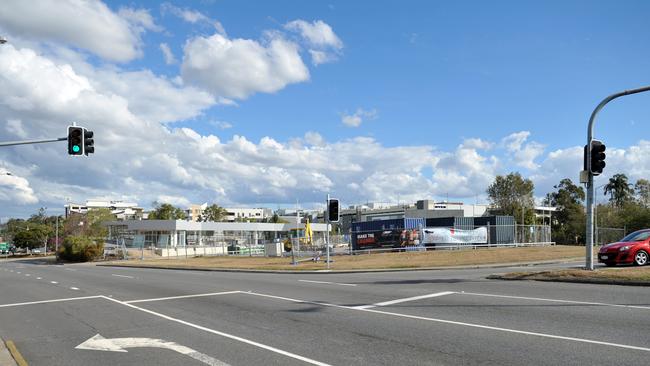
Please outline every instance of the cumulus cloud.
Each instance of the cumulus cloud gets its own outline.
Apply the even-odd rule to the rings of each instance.
[[[303,82],[309,79],[310,75],[299,54],[297,45],[276,34],[269,35],[269,39],[260,42],[248,39],[230,39],[220,33],[208,37],[198,36],[189,40],[185,45],[181,72],[183,80],[207,89],[217,96],[227,98],[244,99],[256,92],[273,93],[293,83]]]
[[[533,141],[533,142],[526,143],[530,135],[530,131],[521,131],[519,132],[513,133],[502,139],[502,143],[507,150],[512,154],[512,159],[516,166],[522,167],[531,170],[536,170],[539,166],[534,160],[543,154],[545,146],[539,143]]]
[[[298,33],[307,44],[309,48],[309,52],[312,57],[313,64],[317,65],[338,60],[338,55],[341,51],[343,47],[343,43],[340,39],[334,32],[331,26],[321,20],[317,20],[310,23],[304,20],[295,20],[285,24],[284,28],[290,31]]]
[[[144,9],[137,9],[126,7],[124,7],[119,9],[118,15],[130,22],[137,32],[143,32],[146,30],[157,32],[160,32],[165,29],[161,26],[157,25],[148,10]]]
[[[37,2],[33,2],[18,0],[4,0],[0,9],[0,29],[22,37],[38,41],[58,42],[87,50],[107,60],[122,62],[129,61],[141,55],[141,44],[140,33],[143,28],[152,29],[156,27],[147,12],[125,9],[122,16],[114,12],[100,1],[52,0],[41,0]],[[135,19],[138,26],[132,26]]]
[[[27,179],[11,174],[12,175],[7,174],[8,172],[0,168],[0,201],[3,201],[20,205],[37,203],[38,199],[36,196]]]
[[[365,110],[359,107],[354,113],[350,114],[344,113],[341,117],[341,122],[349,127],[359,127],[364,121],[369,120],[373,120],[377,118],[378,114],[375,109],[369,110]]]

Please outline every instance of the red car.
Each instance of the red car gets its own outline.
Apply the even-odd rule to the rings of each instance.
[[[650,257],[650,229],[644,229],[629,234],[618,242],[605,245],[599,249],[598,260],[608,266],[612,266],[618,264],[632,264],[640,266],[648,264]]]

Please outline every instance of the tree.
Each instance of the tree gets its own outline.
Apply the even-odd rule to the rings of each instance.
[[[506,176],[497,176],[492,184],[488,187],[487,192],[489,198],[492,204],[497,207],[500,214],[514,216],[516,220],[519,224],[534,223],[534,200],[533,196],[534,186],[533,182],[529,179],[525,179],[518,173],[511,173]],[[524,217],[522,222],[522,211]]]
[[[604,195],[610,194],[610,201],[615,207],[620,208],[626,204],[632,201],[634,192],[630,184],[626,175],[618,173],[620,174],[616,174],[610,178],[608,183],[604,187]]]
[[[161,204],[157,202],[153,202],[154,209],[149,213],[148,219],[167,220],[183,220],[187,218],[186,212],[181,209],[170,204],[166,203]]]
[[[271,223],[288,223],[288,221],[281,218],[275,213],[274,213],[272,217],[268,219],[268,222]]]
[[[643,179],[638,179],[636,183],[634,188],[636,193],[637,199],[641,205],[647,208],[650,207],[650,181]]]
[[[64,240],[62,245],[59,249],[59,258],[72,261],[90,261],[101,256],[103,253],[103,241],[96,241],[86,236],[67,236]]]
[[[223,221],[227,217],[228,213],[226,209],[217,205],[218,204],[212,204],[203,210],[201,217],[201,221],[209,221],[216,222]]]
[[[585,199],[585,193],[582,187],[576,186],[570,179],[566,178],[561,180],[559,184],[554,186],[555,192],[548,193],[544,201],[544,205],[556,207],[557,209],[551,222],[554,241],[563,244],[576,244],[584,242],[583,237],[585,230],[585,214],[583,208],[583,202]]]

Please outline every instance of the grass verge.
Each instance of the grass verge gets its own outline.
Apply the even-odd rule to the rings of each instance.
[[[458,266],[529,262],[570,259],[584,256],[584,247],[570,246],[546,246],[544,247],[495,248],[469,250],[444,250],[421,252],[387,253],[336,256],[332,257],[334,261],[331,265],[332,270],[358,270],[445,267]],[[295,265],[291,265],[291,258],[249,257],[216,256],[214,257],[205,257],[170,259],[154,259],[141,261],[117,262],[110,262],[114,264],[140,266],[180,268],[278,270],[321,270],[326,269],[326,263],[305,261]]]
[[[643,267],[631,267],[611,268],[597,269],[593,271],[587,271],[579,269],[575,269],[535,272],[517,272],[500,275],[493,275],[488,278],[496,279],[519,280],[530,280],[590,283],[644,285],[650,286],[650,266]]]

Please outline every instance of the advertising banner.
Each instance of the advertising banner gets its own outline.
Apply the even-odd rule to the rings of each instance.
[[[447,244],[451,243],[456,244],[486,244],[488,240],[488,233],[486,227],[482,227],[472,230],[465,230],[449,228],[427,228],[423,229],[423,244]]]
[[[409,246],[420,245],[420,232],[415,229],[393,229],[389,230],[378,230],[352,234],[353,240],[353,250],[368,249],[393,248],[400,248]]]

